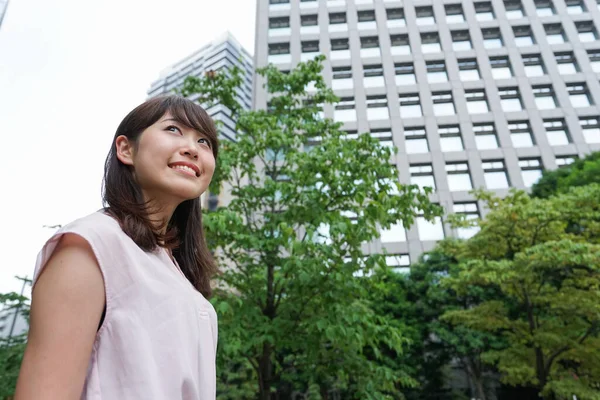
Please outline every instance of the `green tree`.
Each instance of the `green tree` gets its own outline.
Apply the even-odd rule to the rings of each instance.
[[[491,212],[480,222],[481,232],[465,242],[442,242],[443,251],[456,257],[461,270],[458,276],[446,278],[445,284],[459,293],[465,293],[476,287],[498,289],[502,298],[482,302],[469,309],[448,311],[443,318],[457,325],[498,335],[507,342],[504,349],[486,351],[482,356],[483,360],[496,366],[506,384],[533,388],[545,399],[559,398],[600,399],[600,246],[596,242],[600,212],[597,199],[600,195],[600,185],[587,185],[548,199],[533,199],[523,192],[514,191],[503,200],[480,191],[477,196],[486,202]],[[576,234],[566,229],[573,221],[577,221],[579,230]]]
[[[430,219],[440,210],[429,202],[427,193],[418,191],[417,186],[399,186],[397,169],[391,164],[392,151],[367,134],[352,138],[340,129],[341,124],[320,117],[323,104],[335,104],[338,100],[324,82],[321,74],[323,57],[284,73],[271,66],[259,70],[257,79],[265,83],[269,97],[268,110],[244,111],[236,101],[236,89],[242,82],[238,69],[187,78],[181,94],[197,95],[200,103],[209,106],[218,102],[227,107],[236,121],[237,141],[223,143],[214,191],[219,190],[220,179],[231,200],[227,206],[205,215],[207,235],[223,268],[214,302],[220,318],[220,348],[218,353],[220,377],[219,398],[289,398],[293,392],[306,393],[312,399],[327,398],[334,392],[343,394],[344,398],[378,399],[399,397],[396,385],[409,386],[416,383],[409,376],[386,365],[380,349],[386,347],[399,354],[405,341],[402,330],[372,310],[366,291],[374,287],[369,280],[358,278],[385,264],[379,255],[363,256],[363,246],[378,235],[378,229],[400,221],[408,227],[419,209]],[[306,88],[312,81],[317,91],[307,94]]]
[[[451,363],[458,364],[463,370],[473,390],[463,393],[471,398],[486,399],[490,389],[490,382],[495,382],[491,367],[482,362],[481,356],[486,351],[502,348],[502,340],[493,334],[479,331],[462,326],[456,327],[440,318],[446,311],[467,309],[483,301],[496,298],[497,292],[486,288],[474,287],[461,294],[440,285],[440,281],[445,277],[458,275],[457,260],[437,249],[422,256],[419,262],[412,265],[408,274],[388,274],[389,282],[384,293],[374,301],[378,312],[390,317],[401,326],[410,342],[402,356],[391,355],[390,359],[400,368],[405,368],[409,374],[418,380],[419,386],[405,392],[407,399],[451,399],[461,395],[450,388],[456,379],[449,371]]]
[[[566,192],[572,187],[578,186],[582,186],[593,183],[600,183],[600,152],[590,154],[585,158],[576,160],[574,163],[554,170],[545,171],[540,179],[532,188],[532,197],[547,198],[553,195]]]
[[[15,312],[28,321],[30,304],[28,298],[18,293],[11,292],[9,293],[0,293],[0,325],[5,327],[6,336],[0,336],[0,399],[7,399],[13,397],[24,351],[26,342],[26,333],[14,335],[12,330]],[[16,277],[24,282],[24,285],[31,282],[26,278],[22,278]]]

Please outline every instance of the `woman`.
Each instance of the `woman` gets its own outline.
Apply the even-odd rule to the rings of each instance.
[[[182,97],[170,96],[148,100],[129,113],[117,129],[105,166],[103,194],[105,209],[73,222],[59,230],[48,242],[39,254],[34,277],[29,337],[17,385],[15,400],[44,399],[215,399],[215,359],[217,339],[216,313],[207,299],[211,292],[210,281],[217,268],[206,245],[202,229],[200,195],[205,192],[212,178],[218,151],[217,131],[209,115],[198,105]]]

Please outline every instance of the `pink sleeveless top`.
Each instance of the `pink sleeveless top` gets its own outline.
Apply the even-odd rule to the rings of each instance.
[[[106,301],[106,313],[104,321],[96,336],[87,373],[82,399],[99,400],[131,399],[136,400],[165,399],[214,400],[216,396],[216,375],[215,362],[217,343],[217,318],[214,308],[193,286],[174,263],[163,248],[153,252],[146,252],[139,248],[121,229],[117,221],[102,212],[98,212],[75,221],[59,230],[46,244],[38,256],[34,276],[34,284],[55,248],[62,234],[71,233],[81,236],[89,243],[96,257],[104,278]]]

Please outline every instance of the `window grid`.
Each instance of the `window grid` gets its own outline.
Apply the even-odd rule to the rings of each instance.
[[[427,140],[425,128],[423,127],[409,127],[404,130],[406,150],[407,154],[425,153],[429,152],[429,148]]]
[[[531,147],[535,144],[529,122],[525,121],[517,121],[513,122],[509,122],[508,127],[510,132],[511,138],[512,143],[515,148],[527,147]]]
[[[440,139],[440,145],[443,152],[456,151],[460,151],[464,149],[460,129],[458,125],[447,125],[438,127],[438,132]]]
[[[564,119],[549,119],[543,121],[543,123],[546,133],[548,141],[551,146],[567,145],[571,141],[568,133],[568,129],[566,123]]]
[[[583,136],[586,143],[591,144],[596,143],[600,143],[600,117],[584,117],[579,120]]]
[[[483,150],[499,148],[498,143],[497,135],[495,127],[493,123],[481,123],[473,125],[473,132],[475,136],[476,145],[478,150]]]

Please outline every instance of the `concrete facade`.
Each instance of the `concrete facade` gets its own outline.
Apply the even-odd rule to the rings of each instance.
[[[483,187],[504,196],[511,187],[526,189],[538,179],[543,169],[555,169],[600,148],[600,42],[597,37],[600,24],[600,5],[594,0],[500,0],[482,1],[464,0],[257,0],[255,66],[261,67],[273,62],[280,70],[288,70],[301,61],[322,53],[327,57],[323,73],[325,80],[342,100],[335,110],[330,106],[323,108],[326,116],[344,122],[344,131],[375,134],[384,144],[399,148],[394,160],[401,183],[436,187],[430,200],[443,206],[447,212],[462,212],[474,218],[485,213],[483,205],[475,202],[468,190]],[[450,236],[469,237],[475,230],[456,230],[444,223],[430,224],[420,218],[408,231],[400,226],[382,233],[382,239],[369,245],[367,251],[386,251],[397,256],[390,264],[395,267],[405,267],[423,252],[433,248],[437,240]],[[254,85],[254,108],[265,109],[268,100],[260,79],[256,77]]]
[[[252,105],[252,90],[254,69],[252,56],[239,43],[230,33],[224,33],[192,54],[161,72],[159,79],[153,82],[148,92],[149,98],[169,93],[182,86],[185,78],[190,75],[201,76],[210,71],[218,72],[223,69],[231,68],[235,65],[241,69],[244,79],[244,83],[238,92],[238,102],[248,111]],[[236,135],[234,122],[229,117],[228,110],[218,104],[206,110],[215,120],[223,122],[220,131],[221,139],[235,140]]]

